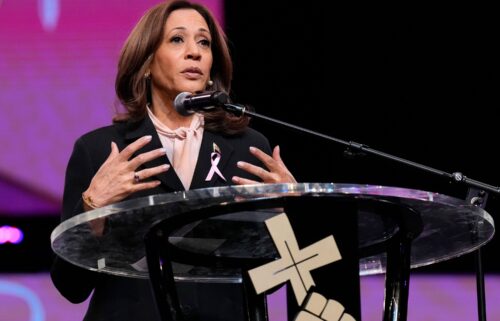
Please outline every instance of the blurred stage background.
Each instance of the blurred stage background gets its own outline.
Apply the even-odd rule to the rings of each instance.
[[[203,2],[217,12],[230,40],[235,63],[233,97],[236,102],[250,104],[260,113],[346,140],[350,140],[449,172],[462,171],[466,176],[500,186],[497,117],[499,83],[496,42],[499,29],[491,8],[451,5],[389,7],[337,4],[214,0]],[[50,232],[57,225],[66,163],[76,138],[91,129],[109,124],[116,104],[113,84],[119,50],[131,28],[146,9],[159,1],[147,0],[0,0],[0,144],[2,151],[0,164],[0,320],[80,320],[86,307],[68,304],[54,290],[47,274],[52,258],[49,241]],[[451,184],[445,179],[372,157],[344,159],[342,146],[253,119],[253,126],[267,135],[273,144],[280,144],[283,159],[299,181],[357,183],[397,186],[432,191],[463,199],[467,188]],[[476,315],[473,255],[466,256],[413,271],[410,292],[409,320],[474,320]],[[500,307],[494,303],[500,298],[500,247],[496,238],[483,248],[484,264],[487,275],[488,320],[500,320]],[[362,278],[363,320],[380,320],[383,292],[382,277]],[[486,209],[496,220],[500,214],[499,198],[492,195]],[[272,311],[279,321],[279,307]]]

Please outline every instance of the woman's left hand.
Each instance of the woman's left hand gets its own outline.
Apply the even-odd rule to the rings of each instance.
[[[272,157],[256,147],[250,147],[250,152],[264,164],[267,170],[261,167],[253,165],[249,163],[241,161],[237,163],[238,167],[260,178],[261,182],[256,181],[235,176],[232,177],[232,181],[236,184],[241,185],[263,183],[295,183],[297,182],[285,165],[280,156],[280,149],[278,145],[273,149]]]

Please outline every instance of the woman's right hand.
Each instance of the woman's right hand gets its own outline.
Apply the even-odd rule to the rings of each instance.
[[[92,179],[89,187],[83,194],[86,199],[91,201],[93,207],[100,207],[121,201],[131,194],[136,192],[153,188],[160,184],[160,180],[144,180],[166,171],[171,167],[167,164],[141,170],[136,172],[137,168],[145,163],[162,156],[167,152],[162,148],[140,154],[133,158],[132,155],[151,141],[152,137],[148,135],[140,138],[133,142],[120,152],[115,142],[111,142],[111,153]],[[84,202],[85,211],[93,208],[87,202]]]

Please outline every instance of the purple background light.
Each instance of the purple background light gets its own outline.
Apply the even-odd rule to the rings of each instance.
[[[126,37],[141,15],[158,0],[135,0],[124,2],[120,0],[74,0],[70,1],[44,0],[0,1],[0,103],[2,110],[0,121],[0,145],[3,151],[0,162],[0,195],[8,192],[12,197],[0,197],[0,213],[25,213],[37,208],[50,209],[56,214],[62,195],[65,168],[76,137],[92,129],[110,124],[115,105],[114,80],[119,52]],[[218,18],[222,17],[222,0],[202,1],[216,13]],[[18,196],[11,195],[18,190]]]
[[[433,276],[417,275],[412,277],[410,285],[410,292],[408,321],[441,321],[445,320],[462,321],[477,320],[474,276],[470,275],[442,276]],[[12,284],[24,287],[34,293],[42,305],[45,316],[44,321],[82,320],[89,301],[76,306],[64,300],[52,286],[49,275],[45,273],[37,274],[0,274],[0,320],[19,321],[26,321],[29,314],[27,302],[18,296],[9,295],[8,289],[1,288],[1,283]],[[361,277],[362,311],[363,321],[381,321],[382,315],[384,278],[380,276]],[[486,279],[487,296],[492,304],[487,307],[488,320],[500,320],[500,305],[495,304],[495,300],[500,297],[500,276],[489,275]],[[270,301],[269,314],[272,321],[286,321],[286,309],[284,303],[284,296],[277,295]]]
[[[0,229],[0,245],[5,243],[18,244],[22,242],[23,238],[23,233],[19,228],[10,226],[1,226]]]

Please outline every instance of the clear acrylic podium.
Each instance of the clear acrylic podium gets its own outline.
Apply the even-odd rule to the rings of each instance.
[[[55,253],[72,264],[94,271],[132,278],[149,278],[153,273],[147,266],[145,238],[152,229],[170,222],[167,247],[177,255],[171,259],[182,264],[173,264],[173,278],[176,282],[191,281],[208,283],[217,280],[229,283],[240,283],[244,281],[239,269],[214,269],[199,267],[191,262],[211,258],[225,263],[235,259],[239,262],[262,262],[276,259],[277,254],[263,222],[278,213],[284,200],[305,198],[318,199],[347,200],[356,204],[357,238],[359,270],[355,272],[361,276],[386,273],[386,296],[383,320],[405,320],[408,292],[409,270],[453,258],[471,252],[487,243],[494,235],[494,222],[490,215],[480,208],[468,205],[465,201],[436,193],[409,189],[380,186],[324,183],[301,183],[297,184],[271,184],[219,187],[156,195],[126,201],[81,214],[61,223],[51,234],[52,247]],[[262,238],[257,247],[254,241],[248,242],[244,232],[231,246],[220,246],[227,240],[222,237],[191,238],[189,232],[205,221],[219,215],[217,222],[251,223],[249,232]],[[330,208],[311,208],[312,213],[320,211],[322,215],[341,216],[346,214]],[[259,315],[251,320],[261,320]]]

